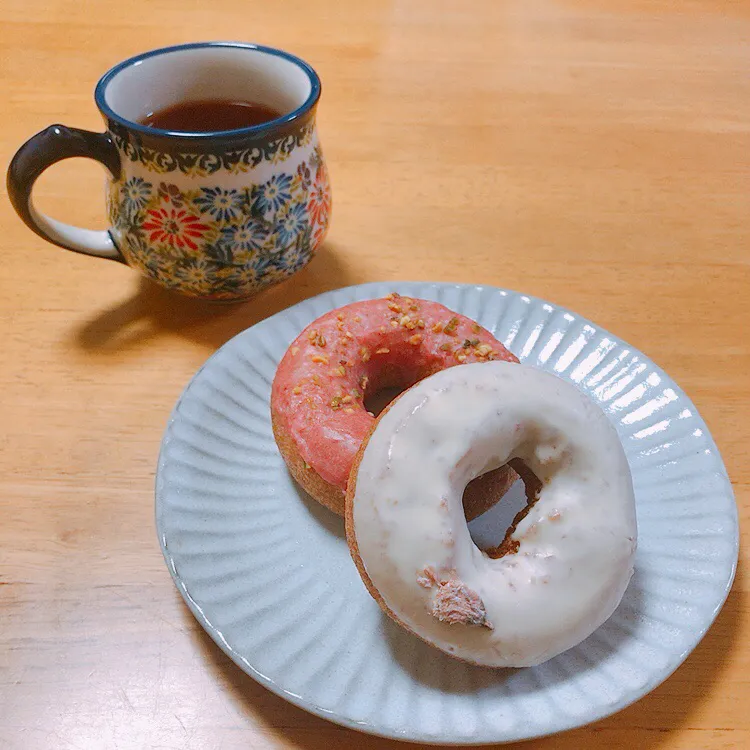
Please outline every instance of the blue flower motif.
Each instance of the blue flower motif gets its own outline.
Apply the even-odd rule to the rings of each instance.
[[[218,221],[231,221],[237,216],[241,208],[243,199],[242,195],[235,190],[225,190],[220,187],[210,188],[201,187],[201,195],[195,198],[194,203],[198,206],[201,213],[208,213]]]
[[[123,206],[126,212],[132,215],[144,208],[150,201],[152,194],[152,184],[147,182],[142,177],[133,177],[126,181],[122,187]]]
[[[143,233],[137,230],[131,230],[125,236],[125,246],[126,254],[132,255],[135,258],[148,265],[149,261],[153,262],[154,258],[158,258],[158,256],[152,253]]]
[[[305,241],[300,242],[298,247],[295,252],[286,258],[285,268],[291,273],[295,272],[305,266],[309,261],[311,257],[311,248],[309,238]]]
[[[241,223],[225,227],[221,230],[222,234],[221,238],[223,242],[229,245],[232,252],[243,251],[247,252],[261,249],[263,243],[267,237],[268,231],[264,224],[254,219],[248,219]]]
[[[253,197],[254,199],[253,208],[262,214],[279,210],[284,205],[291,200],[291,188],[292,177],[287,174],[273,175],[269,181],[257,186],[253,190]]]
[[[258,276],[260,278],[266,274],[271,266],[271,257],[267,254],[260,254],[255,257],[250,265],[254,269]]]
[[[276,218],[276,233],[277,241],[276,243],[278,248],[285,247],[307,228],[308,221],[307,220],[306,207],[304,203],[286,204],[279,212]]]

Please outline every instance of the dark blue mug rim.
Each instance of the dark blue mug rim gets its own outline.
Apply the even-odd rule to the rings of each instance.
[[[96,86],[94,94],[96,105],[105,117],[120,124],[125,128],[146,136],[180,138],[188,141],[203,142],[218,138],[253,138],[284,127],[301,119],[316,105],[321,93],[321,82],[315,70],[304,60],[286,51],[271,47],[252,43],[220,41],[210,41],[181,44],[154,49],[129,58],[119,63],[102,76]],[[304,103],[290,113],[261,124],[232,130],[195,132],[185,131],[176,131],[151,127],[124,117],[113,110],[106,102],[105,95],[109,83],[123,70],[149,58],[177,51],[221,47],[255,51],[281,57],[296,65],[307,74],[311,87],[310,93]]]

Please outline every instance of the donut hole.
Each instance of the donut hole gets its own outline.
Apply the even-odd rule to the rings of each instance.
[[[535,474],[520,460],[514,459],[508,465],[518,473],[519,477],[506,493],[500,498],[484,513],[468,523],[468,528],[472,539],[476,546],[491,558],[495,559],[517,551],[517,545],[511,537],[517,525],[526,515],[537,500],[542,484]],[[478,477],[474,482],[482,477]]]
[[[364,405],[366,410],[376,417],[398,396],[406,390],[406,387],[396,386],[386,386],[370,392],[365,392],[364,399]]]
[[[414,367],[393,362],[375,363],[371,361],[367,370],[368,385],[363,390],[363,402],[366,410],[376,417],[394,400],[400,395],[425,377],[434,372],[436,368]],[[401,352],[394,346],[394,352],[396,356],[402,357],[405,362],[409,361],[407,357],[408,352]]]

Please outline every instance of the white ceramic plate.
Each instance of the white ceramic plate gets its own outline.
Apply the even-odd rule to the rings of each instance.
[[[669,676],[694,648],[714,620],[731,587],[738,553],[737,508],[719,452],[694,406],[670,378],[641,353],[580,317],[540,300],[490,287],[421,283],[379,283],[346,288],[309,299],[250,328],[226,343],[197,373],[174,408],[162,445],[156,481],[156,517],[160,542],[175,583],[199,622],[241,669],[290,702],[337,723],[377,735],[438,744],[496,743],[529,738],[579,726],[610,714],[640,698]],[[368,595],[349,556],[342,521],[312,501],[292,481],[277,450],[270,425],[269,394],[277,363],[291,341],[311,321],[334,307],[393,292],[435,300],[482,323],[524,361],[572,382],[600,404],[619,431],[634,476],[639,528],[636,572],[620,606],[610,620],[579,646],[538,667],[516,670],[487,670],[456,662],[394,626]],[[487,535],[492,513],[472,529],[476,540]]]

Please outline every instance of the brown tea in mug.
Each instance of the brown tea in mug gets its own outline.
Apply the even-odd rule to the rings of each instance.
[[[198,101],[185,101],[148,114],[140,122],[147,126],[171,131],[190,132],[203,132],[233,130],[263,124],[282,116],[281,112],[260,103],[248,101],[220,100],[200,100]]]

